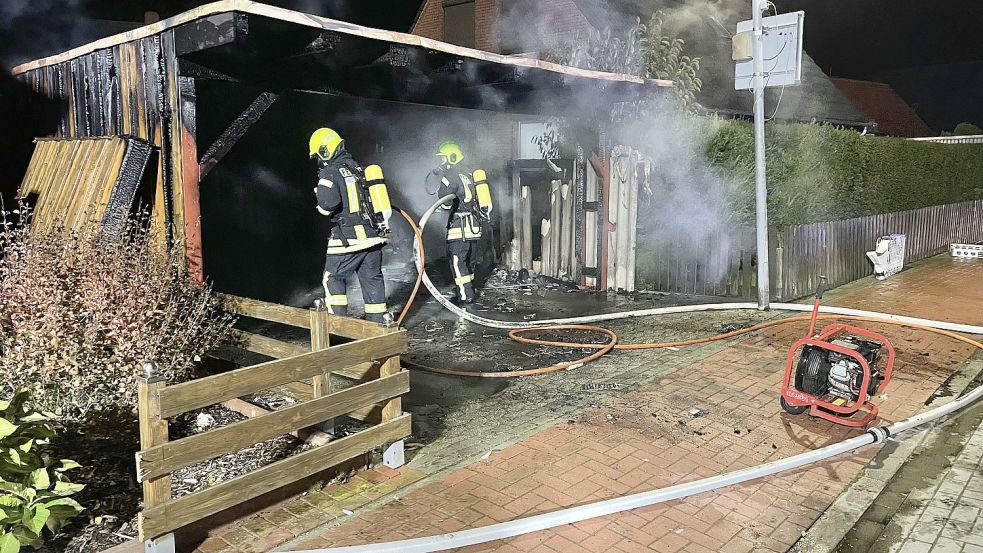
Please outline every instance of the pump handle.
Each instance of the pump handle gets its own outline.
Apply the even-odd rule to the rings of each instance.
[[[819,278],[819,282],[817,286],[816,294],[815,295],[816,299],[822,299],[824,293],[826,289],[826,285],[827,277],[821,275]]]

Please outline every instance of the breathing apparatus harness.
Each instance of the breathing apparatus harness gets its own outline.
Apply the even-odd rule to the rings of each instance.
[[[371,228],[378,237],[388,237],[390,230],[388,220],[392,210],[384,177],[381,168],[377,165],[371,165],[364,169],[356,163],[346,160],[324,161],[324,165],[336,165],[339,172],[345,180],[346,192],[353,195],[358,203],[357,209],[353,213],[350,205],[337,214],[332,230],[338,229],[337,236],[344,246],[348,247],[349,243],[344,231],[347,227],[354,234],[354,229],[359,226]]]
[[[468,171],[456,173],[456,177],[461,181],[462,186],[470,187],[472,199],[464,202],[464,210],[455,211],[454,215],[462,216],[470,213],[483,222],[490,222],[490,214],[484,209],[491,206],[491,199],[485,170],[479,169],[472,172]],[[442,165],[430,171],[425,180],[425,190],[430,195],[436,195],[440,190],[440,179],[435,189],[430,188],[430,179],[435,176],[443,179],[450,174],[455,174],[453,165],[449,167]]]

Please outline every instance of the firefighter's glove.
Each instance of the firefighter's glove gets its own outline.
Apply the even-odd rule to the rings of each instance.
[[[479,210],[480,217],[486,221],[491,221],[491,216],[492,208],[490,205],[485,207],[481,207]]]

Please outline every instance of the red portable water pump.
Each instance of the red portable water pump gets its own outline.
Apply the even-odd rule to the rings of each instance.
[[[884,390],[890,381],[895,359],[895,349],[883,335],[853,326],[838,323],[827,326],[818,335],[814,334],[820,304],[825,286],[825,277],[821,277],[815,298],[808,334],[793,344],[788,354],[781,391],[780,403],[783,409],[794,416],[809,410],[809,414],[846,426],[864,427],[877,416],[877,407],[869,401],[876,394]],[[878,368],[882,348],[887,350],[887,361],[882,370]]]

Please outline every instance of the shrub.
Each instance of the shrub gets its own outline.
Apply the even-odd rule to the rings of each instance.
[[[187,379],[202,355],[228,336],[233,320],[217,312],[209,288],[193,284],[161,240],[145,229],[144,221],[136,218],[128,220],[117,234],[105,235],[95,224],[73,231],[32,232],[31,225],[6,226],[0,233],[0,333],[0,376],[9,390],[25,387],[34,390],[39,406],[71,420],[82,420],[93,411],[108,410],[131,412],[136,408],[136,377],[143,362],[150,360],[158,365],[158,374],[173,382]]]
[[[953,134],[957,136],[970,136],[983,134],[983,129],[976,125],[972,123],[966,122],[960,122],[954,129]]]
[[[82,508],[71,496],[82,489],[84,485],[71,483],[65,473],[80,466],[75,462],[65,459],[56,461],[48,457],[44,448],[55,434],[52,428],[53,415],[34,411],[28,408],[29,391],[19,389],[9,401],[0,401],[0,553],[16,553],[26,544],[37,548],[43,541],[42,534],[45,528],[52,534],[57,533],[69,519],[81,512]]]
[[[807,124],[774,124],[767,127],[766,134],[769,222],[775,228],[905,210],[983,198],[983,144],[942,144],[883,137],[863,136],[856,132],[827,125]],[[754,187],[754,147],[752,126],[748,122],[731,120],[714,127],[708,126],[707,158],[713,163],[723,168],[741,183],[742,193],[736,202],[735,211],[743,216],[746,223],[753,224]]]

